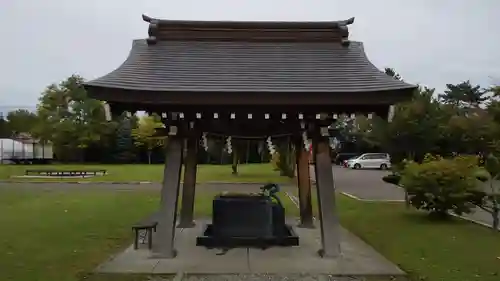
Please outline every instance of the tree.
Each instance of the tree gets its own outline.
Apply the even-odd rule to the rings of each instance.
[[[384,145],[386,141],[386,135],[388,123],[387,120],[384,120],[377,116],[374,116],[370,119],[363,115],[358,115],[352,120],[352,124],[351,124],[343,129],[346,130],[347,129],[351,131],[348,133],[344,131],[342,134],[349,140],[356,143],[356,145],[359,151],[377,151],[381,149],[385,149]]]
[[[14,111],[8,112],[7,116],[8,126],[9,130],[14,134],[25,133],[32,134],[33,130],[38,122],[38,118],[36,114],[27,110],[23,109],[19,109]]]
[[[338,117],[334,125],[335,128],[338,132],[341,137],[346,141],[355,142],[357,139],[355,124],[355,118],[351,118],[351,117],[344,114],[343,114],[339,116]]]
[[[487,110],[488,114],[493,118],[495,122],[500,123],[500,101],[491,101],[486,110]]]
[[[232,166],[231,164],[232,174],[234,175],[238,175],[238,169],[239,159],[238,150],[233,148],[232,155]]]
[[[428,159],[421,164],[415,162],[411,162],[407,164],[402,175],[401,184],[408,192],[410,204],[416,208],[429,211],[430,214],[438,218],[447,218],[450,210],[458,215],[471,212],[473,205],[470,200],[477,188],[476,180],[477,160],[475,157],[456,157],[452,159],[437,158],[432,159]]]
[[[404,170],[407,163],[407,161],[402,161],[402,162],[392,166],[392,173],[383,177],[382,180],[387,183],[395,185],[401,187],[402,173],[404,173]],[[410,206],[410,202],[409,195],[407,189],[404,189],[404,197],[405,205],[408,209]]]
[[[478,176],[478,179],[488,184],[485,189],[478,192],[474,203],[480,208],[492,215],[492,219],[493,223],[492,225],[494,230],[499,230],[500,218],[500,191],[497,183],[496,182],[500,175],[500,161],[497,157],[492,154],[489,154],[486,159],[485,164],[486,176]]]
[[[83,151],[90,143],[99,141],[102,135],[108,131],[107,124],[105,120],[104,110],[100,101],[88,98],[86,91],[81,85],[84,80],[81,76],[73,75],[68,78],[57,85],[53,84],[47,87],[39,99],[39,103],[37,107],[37,114],[39,117],[39,121],[33,130],[34,136],[44,141],[52,141],[55,154],[62,160],[75,160],[74,155],[80,156],[76,159],[83,161]]]
[[[132,136],[132,117],[128,117],[123,113],[117,121],[117,129],[116,133],[115,146],[114,157],[117,162],[122,163],[130,163],[134,158],[134,144]]]
[[[498,142],[500,135],[500,127],[491,114],[488,114],[488,111],[477,108],[465,115],[456,115],[450,116],[449,121],[443,129],[447,142],[447,146],[457,152],[472,154],[478,154],[487,155],[492,152],[499,151]]]
[[[148,163],[151,164],[151,155],[154,148],[161,146],[164,142],[164,138],[160,137],[155,137],[156,129],[164,127],[159,117],[155,115],[149,116],[142,116],[139,120],[138,127],[132,130],[132,135],[135,141],[135,144],[140,147],[144,147],[147,151],[148,157]]]
[[[291,178],[295,177],[295,169],[296,165],[295,156],[295,150],[291,143],[289,139],[281,139],[276,142],[277,155],[277,161],[276,165],[279,170],[281,175]]]
[[[8,123],[0,114],[0,138],[5,138],[10,137],[11,134],[8,127]]]
[[[439,96],[444,103],[451,104],[457,107],[468,108],[477,108],[487,100],[488,100],[487,94],[487,90],[482,89],[480,85],[472,85],[469,80],[468,80],[458,84],[446,84],[446,89],[443,94]]]
[[[238,166],[240,162],[241,157],[246,149],[244,145],[245,143],[244,141],[232,138],[231,140],[232,154],[231,152],[232,159],[232,163],[231,168],[233,176],[234,175],[238,175]],[[227,145],[227,138],[226,140],[226,147]]]
[[[404,159],[413,160],[423,159],[423,156],[427,153],[434,150],[436,144],[441,137],[442,133],[441,125],[443,117],[440,108],[440,104],[432,98],[433,89],[422,88],[416,91],[414,98],[411,101],[397,105],[395,109],[395,113],[391,122],[386,122],[376,121],[377,128],[372,129],[373,134],[379,134],[373,138],[378,138],[381,146],[390,154],[396,163]]]
[[[495,85],[491,87],[486,90],[487,92],[491,93],[493,97],[500,97],[500,85]]]
[[[395,113],[390,123],[376,116],[371,119],[361,116],[356,117],[355,128],[350,128],[351,132],[356,132],[350,137],[359,143],[363,143],[368,148],[379,148],[391,154],[392,161],[396,163],[400,162],[405,158],[410,160],[421,159],[426,153],[435,149],[435,145],[441,137],[441,126],[443,119],[439,102],[434,97],[434,89],[423,87],[419,87],[415,92],[413,99],[407,102],[401,103],[395,106]],[[385,73],[390,76],[402,81],[401,77],[393,68],[386,68]],[[353,125],[349,125],[346,127],[353,127]]]

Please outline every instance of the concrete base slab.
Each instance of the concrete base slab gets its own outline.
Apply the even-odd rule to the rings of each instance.
[[[300,246],[294,247],[277,247],[264,250],[240,248],[229,250],[226,254],[221,254],[221,250],[214,249],[210,250],[196,246],[196,237],[200,235],[207,221],[198,221],[194,228],[181,228],[177,229],[175,245],[179,255],[173,259],[163,259],[153,258],[151,252],[143,246],[138,250],[134,250],[132,246],[99,266],[95,271],[105,273],[135,273],[158,274],[243,274],[247,273],[260,274],[317,274],[342,275],[401,275],[405,274],[398,267],[387,260],[362,241],[344,229],[341,230],[341,255],[334,259],[322,259],[317,253],[320,247],[320,236],[319,227],[314,229],[294,228],[300,239]],[[154,237],[154,241],[159,237]]]

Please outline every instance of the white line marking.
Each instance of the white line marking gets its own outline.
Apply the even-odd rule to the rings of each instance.
[[[388,200],[380,199],[363,199],[349,193],[345,192],[341,192],[341,194],[350,198],[353,199],[360,201],[367,202],[405,202],[405,200],[394,200],[386,199]]]
[[[461,216],[456,214],[450,213],[452,216],[468,221],[485,227],[492,228],[493,228],[492,225],[490,225],[486,223],[469,218]]]
[[[340,193],[348,197],[356,200],[363,201],[362,199],[346,192],[342,192]]]
[[[299,203],[296,201],[295,200],[294,196],[293,198],[292,195],[290,193],[286,192],[285,193],[291,202],[299,209],[300,209]]]
[[[299,199],[295,196],[287,192],[285,192],[285,193],[289,199],[296,207],[296,208],[300,210]],[[313,215],[313,221],[317,220],[316,219]]]
[[[405,200],[378,200],[362,199],[358,197],[353,195],[346,192],[340,192],[345,196],[359,201],[368,202],[405,202]],[[492,225],[476,220],[462,216],[456,214],[450,213],[452,216],[471,222],[485,227],[492,228]]]

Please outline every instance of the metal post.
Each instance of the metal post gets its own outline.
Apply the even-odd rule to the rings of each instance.
[[[197,162],[197,155],[198,143],[197,136],[190,136],[187,140],[187,148],[184,166],[184,178],[182,192],[182,201],[180,215],[180,220],[178,226],[180,228],[190,228],[195,226],[194,219],[194,210],[195,192],[196,184]]]
[[[153,251],[155,256],[165,258],[174,258],[176,255],[176,251],[174,247],[175,229],[180,181],[182,164],[183,144],[183,139],[177,135],[171,135],[167,142],[165,151],[166,155],[163,184],[161,192],[160,208],[159,213],[159,218],[157,229],[158,237],[153,246]]]
[[[313,140],[313,150],[315,161],[315,168],[317,191],[320,223],[321,229],[321,236],[322,248],[319,252],[322,257],[329,258],[339,257],[340,253],[340,237],[339,224],[340,226],[336,205],[336,200],[332,166],[331,162],[330,149],[328,135],[318,132],[318,133]]]

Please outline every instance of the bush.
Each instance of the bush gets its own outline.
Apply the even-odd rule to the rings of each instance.
[[[408,163],[401,179],[401,183],[408,193],[410,204],[416,208],[428,211],[433,215],[443,218],[447,217],[449,210],[457,214],[470,213],[474,205],[470,202],[472,197],[476,196],[476,183],[477,160],[473,157],[458,157],[451,159],[436,158],[429,159],[421,164],[413,163]]]
[[[280,160],[280,156],[279,152],[274,152],[276,153],[272,154],[270,162],[273,168],[273,171],[278,171],[280,170],[279,165]]]
[[[486,182],[490,180],[491,177],[489,173],[485,168],[481,167],[480,167],[476,170],[475,174],[476,178],[480,181],[482,182]]]
[[[382,180],[387,183],[397,185],[399,185],[400,182],[402,177],[401,176],[400,174],[397,174],[393,173],[395,174],[390,174],[383,177]]]

